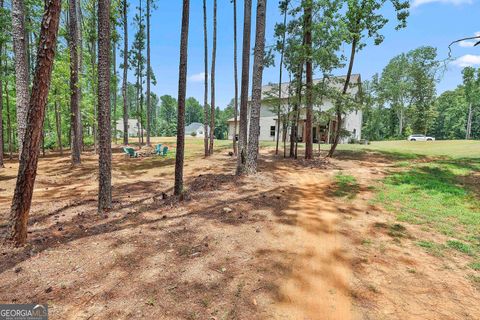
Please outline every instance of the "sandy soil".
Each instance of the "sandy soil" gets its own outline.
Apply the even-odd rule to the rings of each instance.
[[[0,246],[0,303],[48,302],[51,319],[480,319],[480,292],[466,279],[461,256],[436,257],[426,253],[413,243],[425,233],[418,226],[406,225],[405,237],[391,237],[386,226],[396,223],[394,217],[371,204],[372,191],[369,187],[393,169],[391,160],[375,156],[346,154],[329,162],[317,160],[311,162],[284,160],[273,156],[271,150],[263,150],[259,175],[238,179],[234,174],[235,161],[224,152],[207,159],[191,159],[185,164],[188,196],[180,203],[171,194],[173,179],[173,160],[160,158],[128,159],[118,153],[114,153],[114,207],[106,219],[96,214],[96,159],[94,155],[85,155],[82,167],[70,168],[68,156],[51,155],[41,159],[31,214],[28,246],[13,249],[5,245]],[[0,222],[3,233],[13,190],[17,166],[12,161],[0,174]],[[338,171],[354,175],[361,185],[353,199],[335,197],[332,193],[336,187],[333,177]]]

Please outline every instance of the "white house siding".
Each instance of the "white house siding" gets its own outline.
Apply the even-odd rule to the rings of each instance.
[[[358,140],[361,139],[361,132],[362,124],[363,118],[362,120],[363,115],[361,110],[357,110],[359,111],[353,111],[346,115],[345,119],[344,117],[343,127],[350,132],[351,132],[351,134],[350,138],[353,138]],[[341,141],[345,143],[350,139],[342,139],[345,141]]]
[[[264,141],[275,141],[277,132],[277,117],[275,113],[271,111],[271,107],[263,105],[262,104],[260,116],[260,133],[259,140]],[[362,112],[360,110],[350,112],[344,117],[342,126],[351,133],[351,137],[347,138],[341,140],[341,143],[347,143],[350,139],[350,138],[361,139],[362,116]],[[303,136],[305,115],[305,110],[302,105],[302,111],[300,114],[298,129],[298,137],[303,140]],[[314,106],[315,110],[327,111],[334,107],[333,103],[325,98],[321,106]],[[229,139],[232,139],[234,135],[234,123],[233,119],[229,119]],[[262,99],[266,93],[272,91],[272,86],[279,86],[276,84],[274,85],[267,85],[262,87]],[[285,100],[288,95],[288,83],[282,83],[282,96]],[[340,81],[330,84],[340,90],[343,88],[343,77],[339,77]],[[348,89],[348,93],[353,95],[357,94],[359,90],[359,86],[353,86]],[[351,83],[357,83],[361,86],[361,81],[360,76],[357,74],[352,76]],[[271,136],[270,129],[275,125],[275,135]],[[239,122],[237,125],[237,135],[239,128]],[[313,80],[317,83],[323,80]],[[289,139],[289,131],[286,138]],[[249,120],[249,115],[247,117]]]
[[[128,136],[131,137],[138,136],[140,126],[138,120],[129,118],[128,121]],[[124,128],[123,123],[123,119],[119,119],[116,123],[117,136],[121,137],[122,135],[123,137],[123,130]]]

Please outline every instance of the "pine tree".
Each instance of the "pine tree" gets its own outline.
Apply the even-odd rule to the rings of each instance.
[[[177,144],[175,164],[175,177],[174,194],[180,196],[183,192],[183,166],[184,160],[185,126],[185,110],[186,88],[187,68],[188,56],[187,58],[188,50],[189,13],[189,0],[183,0],[182,21],[181,33],[180,50],[179,75],[178,96],[177,136]]]
[[[110,209],[112,200],[111,173],[111,161],[112,155],[111,148],[110,99],[110,80],[111,76],[110,63],[111,46],[110,45],[111,38],[110,37],[110,0],[98,0],[98,104],[99,102],[98,113],[99,143],[99,171],[98,210],[100,213]]]
[[[61,1],[59,0],[47,0],[45,10],[42,20],[38,46],[36,67],[35,72],[27,117],[27,124],[25,132],[25,138],[20,160],[15,190],[13,198],[9,220],[9,232],[7,238],[18,245],[25,244],[27,237],[27,225],[36,175],[39,152],[39,148],[48,95],[55,52],[59,22]]]

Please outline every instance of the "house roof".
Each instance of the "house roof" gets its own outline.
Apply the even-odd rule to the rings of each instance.
[[[270,84],[262,86],[262,100],[270,97],[278,97],[278,83],[270,83]],[[340,90],[343,89],[344,83],[345,83],[346,75],[341,75],[343,76],[338,76],[327,78],[325,80],[329,85],[336,88]],[[281,90],[282,98],[289,98],[289,88],[290,82],[286,82],[281,84]],[[360,74],[352,74],[350,80],[351,84],[361,83],[361,78]],[[319,79],[314,79],[313,82],[314,85],[321,83],[325,79],[321,78]]]
[[[270,98],[278,97],[278,84],[272,83],[262,86],[262,100]],[[337,76],[324,79],[329,85],[338,89],[338,90],[342,90],[346,79],[346,75]],[[289,96],[289,88],[290,82],[281,83],[281,89],[282,99],[287,99]],[[352,74],[350,80],[350,84],[355,84],[361,83],[361,74]],[[323,78],[318,79],[313,80],[314,85],[322,82]],[[226,121],[229,122],[233,122],[235,118],[231,118]],[[251,97],[249,97],[249,102],[251,101]],[[351,89],[346,90],[350,91]],[[236,119],[239,121],[239,118]]]
[[[196,122],[194,122],[185,127],[185,133],[188,134],[194,132],[195,132],[199,129],[204,127],[204,124]]]

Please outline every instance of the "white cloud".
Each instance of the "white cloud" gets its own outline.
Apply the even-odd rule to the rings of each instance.
[[[200,82],[204,81],[205,73],[203,72],[195,74],[194,74],[188,77],[188,80],[192,82]]]
[[[460,41],[459,44],[460,47],[473,47],[476,42],[463,40],[464,41]]]
[[[466,4],[472,4],[473,2],[473,0],[414,0],[411,2],[411,6],[412,8],[420,6],[424,4],[435,3],[441,3],[457,5]]]
[[[460,67],[465,67],[469,66],[480,65],[480,55],[472,55],[468,54],[460,57],[451,63]]]

